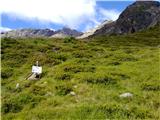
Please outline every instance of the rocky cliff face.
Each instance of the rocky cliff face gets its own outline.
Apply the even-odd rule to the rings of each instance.
[[[114,22],[112,21],[106,21],[108,20],[105,21],[100,25],[86,32],[82,35],[77,37],[78,39],[82,39],[93,35],[96,34],[97,34],[97,32],[105,31],[106,30],[110,30],[110,31],[113,29],[105,29],[108,27],[112,28],[110,27],[113,26]]]
[[[1,33],[1,37],[15,37],[13,38],[20,37],[50,37],[63,38],[69,36],[78,37],[76,36],[82,35],[82,33],[75,30],[73,30],[69,28],[63,28],[63,29],[55,31],[50,29],[19,29],[6,32]]]
[[[48,37],[54,34],[55,32],[55,31],[48,29],[16,29],[18,30],[14,30],[6,32],[5,31],[2,35],[1,33],[2,37]]]
[[[52,37],[59,38],[63,38],[68,36],[75,37],[81,36],[83,33],[81,32],[79,32],[76,30],[65,27],[62,29],[54,32],[56,33],[51,36]]]
[[[160,2],[154,1],[138,1],[133,4],[127,7],[122,14],[121,14],[116,22],[115,31],[117,33],[123,34],[124,33],[131,33],[144,29],[151,27],[155,25],[159,22],[160,22]]]
[[[133,33],[150,27],[154,26],[160,22],[160,2],[156,1],[136,1],[136,2],[129,6],[122,12],[117,20],[113,22],[100,25],[101,26],[100,28],[95,30],[93,33],[85,37],[89,37],[97,35],[112,34],[120,34]],[[84,33],[84,35],[82,37],[85,36],[86,33]],[[80,39],[81,37],[81,36],[79,37]]]

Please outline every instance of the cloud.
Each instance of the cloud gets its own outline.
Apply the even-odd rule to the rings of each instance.
[[[39,21],[44,24],[45,23],[49,24],[50,23],[59,24],[73,28],[78,29],[81,24],[86,23],[90,23],[90,26],[94,27],[96,25],[100,23],[100,21],[98,17],[97,18],[97,14],[100,14],[103,19],[114,19],[116,18],[118,13],[114,11],[110,10],[100,9],[97,11],[97,9],[96,0],[1,0],[0,9],[1,7],[0,11],[1,15],[3,13],[8,15],[11,16],[16,19],[29,20],[33,20],[35,19]],[[104,12],[109,12],[107,13]]]
[[[97,3],[93,0],[2,0],[0,6],[0,12],[9,14],[14,15],[15,18],[26,19],[37,19],[41,21],[50,22],[61,24],[65,24],[69,26],[75,27],[80,21],[78,20],[85,20],[84,16],[85,17],[89,17],[94,16],[95,11],[94,8],[96,4]]]
[[[101,8],[100,7],[100,11],[99,9],[100,14],[102,17],[102,19],[113,20],[114,21],[118,19],[120,12],[116,10],[112,9],[114,10],[109,10]]]
[[[12,29],[6,27],[2,27],[1,25],[0,29],[0,33],[3,32],[11,31]]]
[[[110,21],[110,20],[114,21],[117,20],[120,14],[120,12],[116,10],[112,9],[97,8],[96,10],[96,14],[95,15],[91,20],[85,27],[83,31],[84,31],[84,32],[96,27],[102,23],[102,22],[106,20]]]

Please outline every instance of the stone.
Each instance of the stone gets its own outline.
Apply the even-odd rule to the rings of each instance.
[[[77,88],[77,85],[74,85],[73,88]]]
[[[19,83],[16,84],[16,89],[20,88],[19,87]]]
[[[132,98],[133,96],[133,94],[128,92],[129,93],[124,93],[119,95],[120,98]]]
[[[44,83],[45,84],[47,84],[46,80]]]
[[[76,94],[76,93],[72,91],[71,90],[70,95],[75,96]]]
[[[48,92],[44,95],[47,96],[52,96],[52,92]]]

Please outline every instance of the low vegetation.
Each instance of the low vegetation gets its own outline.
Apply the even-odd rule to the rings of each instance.
[[[160,27],[156,27],[145,31],[129,35],[118,36],[99,36],[84,40],[77,40],[73,38],[58,39],[48,38],[28,38],[22,39],[4,38],[1,40],[2,44],[1,52],[2,63],[1,78],[2,104],[1,111],[3,120],[17,119],[17,120],[60,119],[141,119],[160,119],[160,84],[159,86],[160,78],[160,73],[159,75],[160,67],[159,54],[160,46]],[[38,81],[30,81],[25,79],[31,71],[31,67],[38,60],[43,68],[42,78]],[[128,92],[133,94],[133,98],[120,98],[119,95]],[[17,83],[19,83],[19,87],[16,88]]]

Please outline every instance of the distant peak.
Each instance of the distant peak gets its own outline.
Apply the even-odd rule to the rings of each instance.
[[[67,27],[65,27],[60,30],[54,31],[56,30],[52,29],[47,28],[43,29],[35,28],[37,29],[29,28],[25,28],[17,29],[7,32],[2,35],[5,37],[16,37],[14,38],[19,37],[49,37],[53,36],[55,37],[59,37],[63,38],[61,37],[71,36],[76,37],[81,35],[82,33],[75,30],[73,30]]]

